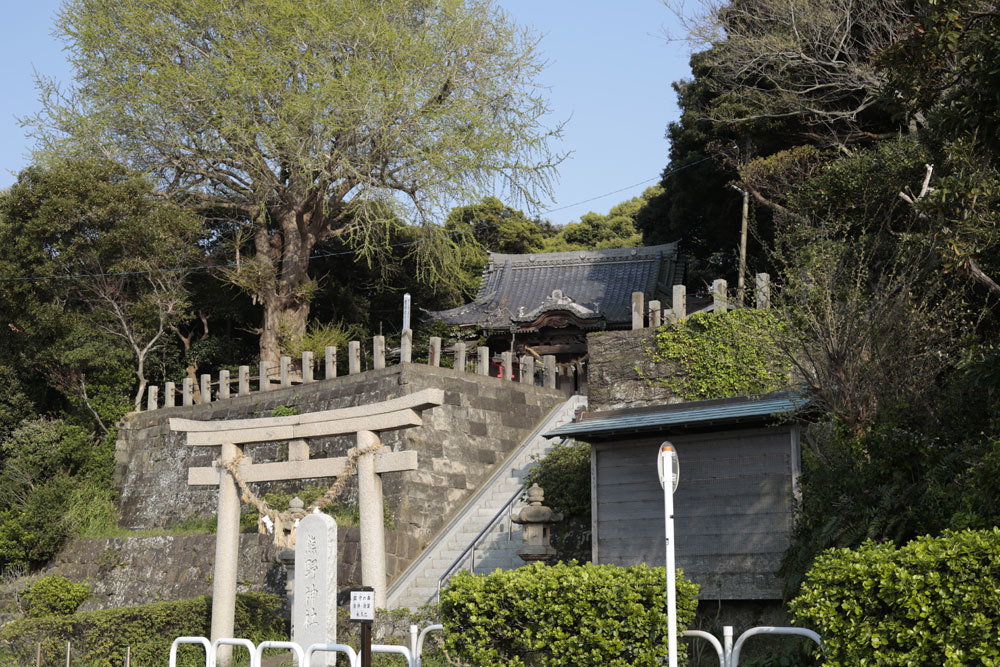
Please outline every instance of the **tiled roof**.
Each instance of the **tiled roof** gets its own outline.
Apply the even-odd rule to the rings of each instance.
[[[577,304],[604,317],[611,327],[631,322],[631,292],[644,292],[647,301],[659,298],[666,305],[670,302],[672,285],[683,280],[682,270],[679,266],[676,243],[657,246],[518,255],[491,253],[477,297],[472,303],[448,310],[432,312],[434,318],[451,324],[474,325],[483,328],[508,328],[512,319],[536,309],[558,289]]]
[[[673,404],[661,407],[590,413],[579,421],[569,423],[544,434],[545,437],[576,437],[583,440],[607,438],[618,434],[649,433],[679,428],[758,421],[774,416],[791,413],[805,406],[805,400],[795,394],[780,393],[757,397],[743,397]]]

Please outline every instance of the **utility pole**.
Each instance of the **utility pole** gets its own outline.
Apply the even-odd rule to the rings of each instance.
[[[744,306],[745,272],[746,274],[746,251],[748,232],[748,222],[749,194],[748,190],[742,189],[734,185],[730,185],[733,189],[742,194],[742,205],[741,228],[739,246],[738,277],[737,282],[737,302],[740,307]]]

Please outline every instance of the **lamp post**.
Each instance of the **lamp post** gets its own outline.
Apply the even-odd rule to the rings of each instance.
[[[677,667],[676,585],[676,575],[674,537],[674,519],[673,496],[679,481],[679,463],[672,445],[668,440],[661,444],[657,461],[658,475],[664,493],[666,572],[666,587],[668,614],[668,667]]]

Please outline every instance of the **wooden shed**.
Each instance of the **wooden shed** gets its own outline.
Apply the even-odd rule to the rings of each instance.
[[[677,566],[701,587],[701,600],[780,600],[781,586],[776,571],[789,542],[800,466],[799,425],[790,417],[803,403],[792,394],[774,394],[583,414],[580,418],[545,435],[570,437],[591,443],[592,562],[627,566],[643,563],[660,566],[665,563],[663,496],[656,469],[657,450],[665,439],[674,444],[680,463],[679,486],[674,497]]]

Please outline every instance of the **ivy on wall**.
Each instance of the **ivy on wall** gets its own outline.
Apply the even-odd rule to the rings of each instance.
[[[676,371],[656,379],[683,400],[698,400],[767,393],[787,388],[792,365],[782,361],[782,356],[774,343],[777,334],[785,330],[785,325],[771,309],[741,309],[725,312],[696,313],[681,321],[666,324],[656,332],[651,356],[654,362],[670,362]]]

